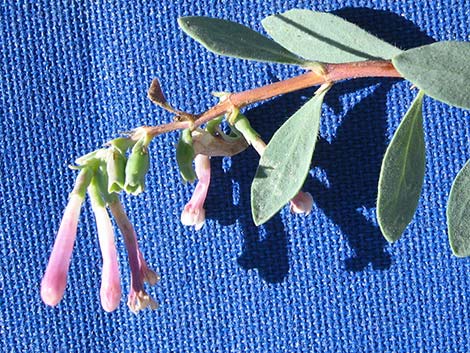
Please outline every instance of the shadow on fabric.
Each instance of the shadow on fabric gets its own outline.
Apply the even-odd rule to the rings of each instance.
[[[312,166],[322,168],[328,179],[328,188],[317,179],[308,176],[303,189],[311,192],[316,204],[344,233],[354,254],[351,258],[345,260],[345,269],[349,271],[363,271],[370,263],[375,270],[387,270],[392,264],[391,258],[385,249],[386,243],[375,222],[360,212],[375,207],[380,166],[387,145],[386,136],[386,95],[397,79],[361,79],[336,84],[326,96],[325,103],[338,115],[342,110],[340,97],[367,87],[376,86],[372,93],[364,97],[350,110],[345,114],[331,143],[321,139],[317,142]],[[246,270],[257,269],[260,276],[269,283],[281,283],[289,273],[288,240],[280,216],[276,215],[262,227],[256,227],[252,221],[249,196],[251,183],[256,170],[258,158],[253,150],[231,158],[235,167],[224,173],[221,159],[213,159],[213,184],[207,201],[208,217],[213,218],[225,225],[232,224],[238,221],[242,227],[244,240],[243,251],[238,260],[239,265]],[[361,8],[345,8],[334,13],[402,49],[433,43],[432,39],[422,32],[411,22],[391,12]],[[275,130],[280,125],[306,102],[305,97],[312,97],[315,89],[308,89],[279,97],[246,112],[255,129],[261,132],[264,138],[271,137]],[[227,193],[233,188],[232,181],[237,183],[239,199],[236,203]],[[278,79],[272,77],[273,82]]]

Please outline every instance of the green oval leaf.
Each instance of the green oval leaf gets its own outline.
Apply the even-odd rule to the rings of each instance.
[[[401,50],[386,42],[374,36],[357,26],[339,17],[329,13],[315,12],[308,10],[294,9],[282,14],[270,16],[263,20],[262,24],[270,36],[277,42],[292,52],[306,59],[328,63],[339,63],[379,59],[390,59],[399,54]]]
[[[183,17],[178,19],[178,23],[182,30],[209,50],[217,54],[251,60],[289,64],[302,65],[305,61],[268,38],[243,25],[226,20],[206,17]]]
[[[458,107],[470,109],[470,90],[469,86],[470,78],[470,67],[469,63],[470,53],[470,43],[466,42],[439,42],[405,51],[392,59],[392,63],[400,74],[433,98]]]
[[[378,190],[377,211],[378,222],[383,235],[388,241],[393,242],[399,239],[407,226],[411,221],[417,208],[423,182],[425,169],[425,147],[423,126],[422,109],[423,93],[419,92],[400,124],[393,137],[386,151],[382,164],[379,180]]]
[[[308,174],[319,128],[322,103],[326,90],[314,97],[305,104],[276,131],[261,157],[260,161],[251,189],[251,204],[254,223],[258,225],[265,223],[299,192]]]
[[[452,186],[447,207],[447,217],[449,240],[451,248],[454,254],[459,257],[463,257],[470,256],[470,162],[469,160],[456,177]]]

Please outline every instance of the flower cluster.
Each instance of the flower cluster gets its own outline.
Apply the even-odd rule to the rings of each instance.
[[[80,171],[63,216],[41,285],[41,297],[47,305],[56,306],[64,295],[70,261],[75,240],[80,212],[86,193],[88,193],[95,218],[103,262],[102,269],[100,296],[103,309],[109,312],[114,311],[119,305],[121,298],[120,276],[114,231],[108,211],[113,215],[120,230],[123,235],[129,261],[131,276],[131,282],[128,300],[128,305],[133,312],[137,312],[147,307],[154,309],[159,305],[147,294],[144,288],[144,281],[152,285],[159,281],[159,276],[149,268],[139,248],[135,231],[123,208],[117,193],[122,190],[132,194],[138,194],[144,190],[145,176],[149,166],[149,158],[147,148],[152,139],[145,135],[136,141],[126,138],[122,138],[111,141],[109,147],[98,150],[77,160],[78,167]],[[126,152],[132,146],[132,151],[127,159]]]
[[[118,307],[121,299],[121,290],[118,260],[114,231],[108,211],[112,214],[123,236],[127,252],[131,275],[128,305],[132,311],[136,313],[147,307],[154,309],[159,305],[145,292],[144,282],[154,285],[159,280],[159,276],[149,268],[138,245],[136,233],[121,204],[118,195],[121,191],[134,195],[140,194],[145,189],[145,177],[149,169],[150,163],[148,148],[153,136],[143,127],[133,131],[129,137],[122,137],[110,141],[105,148],[99,149],[76,160],[77,167],[80,171],[63,216],[62,220],[41,285],[41,297],[47,305],[56,306],[64,295],[69,267],[73,248],[76,237],[80,210],[86,195],[88,193],[95,218],[103,262],[102,267],[100,297],[102,306],[105,311],[112,312]],[[182,180],[192,182],[199,179],[192,196],[181,213],[181,223],[199,230],[205,224],[205,212],[204,205],[208,192],[211,177],[210,156],[230,156],[240,153],[251,144],[261,156],[266,146],[253,129],[245,116],[235,110],[225,116],[211,121],[203,128],[188,128],[183,130],[176,149],[176,156]],[[309,213],[312,207],[312,196],[308,193],[300,192],[291,201],[291,211],[295,213]],[[150,98],[161,106],[174,111],[166,101],[159,88],[154,85],[155,92]],[[230,133],[226,134],[220,126],[224,120],[228,121]]]

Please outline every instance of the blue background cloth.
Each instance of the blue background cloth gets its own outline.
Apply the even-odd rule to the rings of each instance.
[[[389,79],[364,79],[337,84],[326,97],[319,140],[312,167],[304,189],[311,192],[315,200],[313,212],[307,217],[291,215],[286,208],[264,226],[256,229],[251,220],[248,191],[259,158],[250,150],[231,159],[212,159],[213,180],[206,205],[208,221],[199,233],[180,224],[179,215],[195,186],[181,183],[174,155],[175,133],[156,138],[151,146],[152,165],[144,195],[122,198],[138,233],[141,248],[150,266],[162,274],[161,282],[147,291],[161,303],[160,309],[133,315],[125,304],[130,279],[124,243],[118,232],[117,239],[124,296],[117,311],[111,314],[102,311],[99,300],[101,259],[93,216],[88,201],[83,208],[65,296],[56,309],[41,303],[39,285],[76,173],[67,167],[75,158],[99,147],[103,142],[139,125],[169,122],[172,117],[149,102],[145,95],[152,78],[159,77],[166,95],[176,108],[199,113],[216,102],[210,91],[241,91],[299,74],[298,68],[219,57],[209,52],[178,30],[176,18],[185,15],[204,15],[234,20],[264,33],[259,22],[266,16],[296,7],[334,12],[404,49],[442,40],[470,40],[470,2],[466,0],[288,1],[242,0],[162,1],[10,1],[2,0],[0,7],[0,116],[1,122],[0,249],[0,352],[467,352],[470,347],[470,259],[458,259],[451,254],[446,234],[445,209],[452,180],[470,156],[469,112],[425,98],[424,114],[427,153],[426,178],[417,214],[400,241],[390,246],[383,239],[376,225],[375,210],[376,188],[381,160],[387,144],[415,94],[407,82]],[[265,139],[315,91],[311,88],[249,107],[246,113]]]

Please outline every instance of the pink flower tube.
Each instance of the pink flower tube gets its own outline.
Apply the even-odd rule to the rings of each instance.
[[[66,285],[68,272],[73,248],[76,237],[78,222],[81,206],[83,202],[83,196],[73,193],[70,197],[68,204],[64,212],[63,216],[50,257],[48,264],[41,283],[41,297],[44,303],[51,306],[56,306],[63,297]]]
[[[139,249],[136,234],[134,228],[128,218],[119,200],[115,200],[109,204],[112,213],[124,237],[125,244],[127,249],[129,264],[131,272],[131,286],[128,299],[128,306],[132,312],[137,313],[141,310],[147,308],[156,309],[159,305],[145,292],[144,285],[144,281],[147,281],[152,284],[156,283],[159,278],[157,274],[149,269]]]
[[[112,312],[119,306],[121,295],[120,275],[116,248],[114,240],[114,230],[108,213],[105,207],[94,202],[92,197],[92,207],[95,215],[101,251],[103,260],[102,275],[100,294],[101,303],[104,310],[108,312]]]
[[[210,160],[208,156],[199,154],[195,158],[195,169],[198,180],[196,187],[190,200],[185,206],[181,216],[181,223],[188,226],[194,225],[196,230],[201,229],[205,222],[205,210],[203,207],[209,188],[211,175]]]

